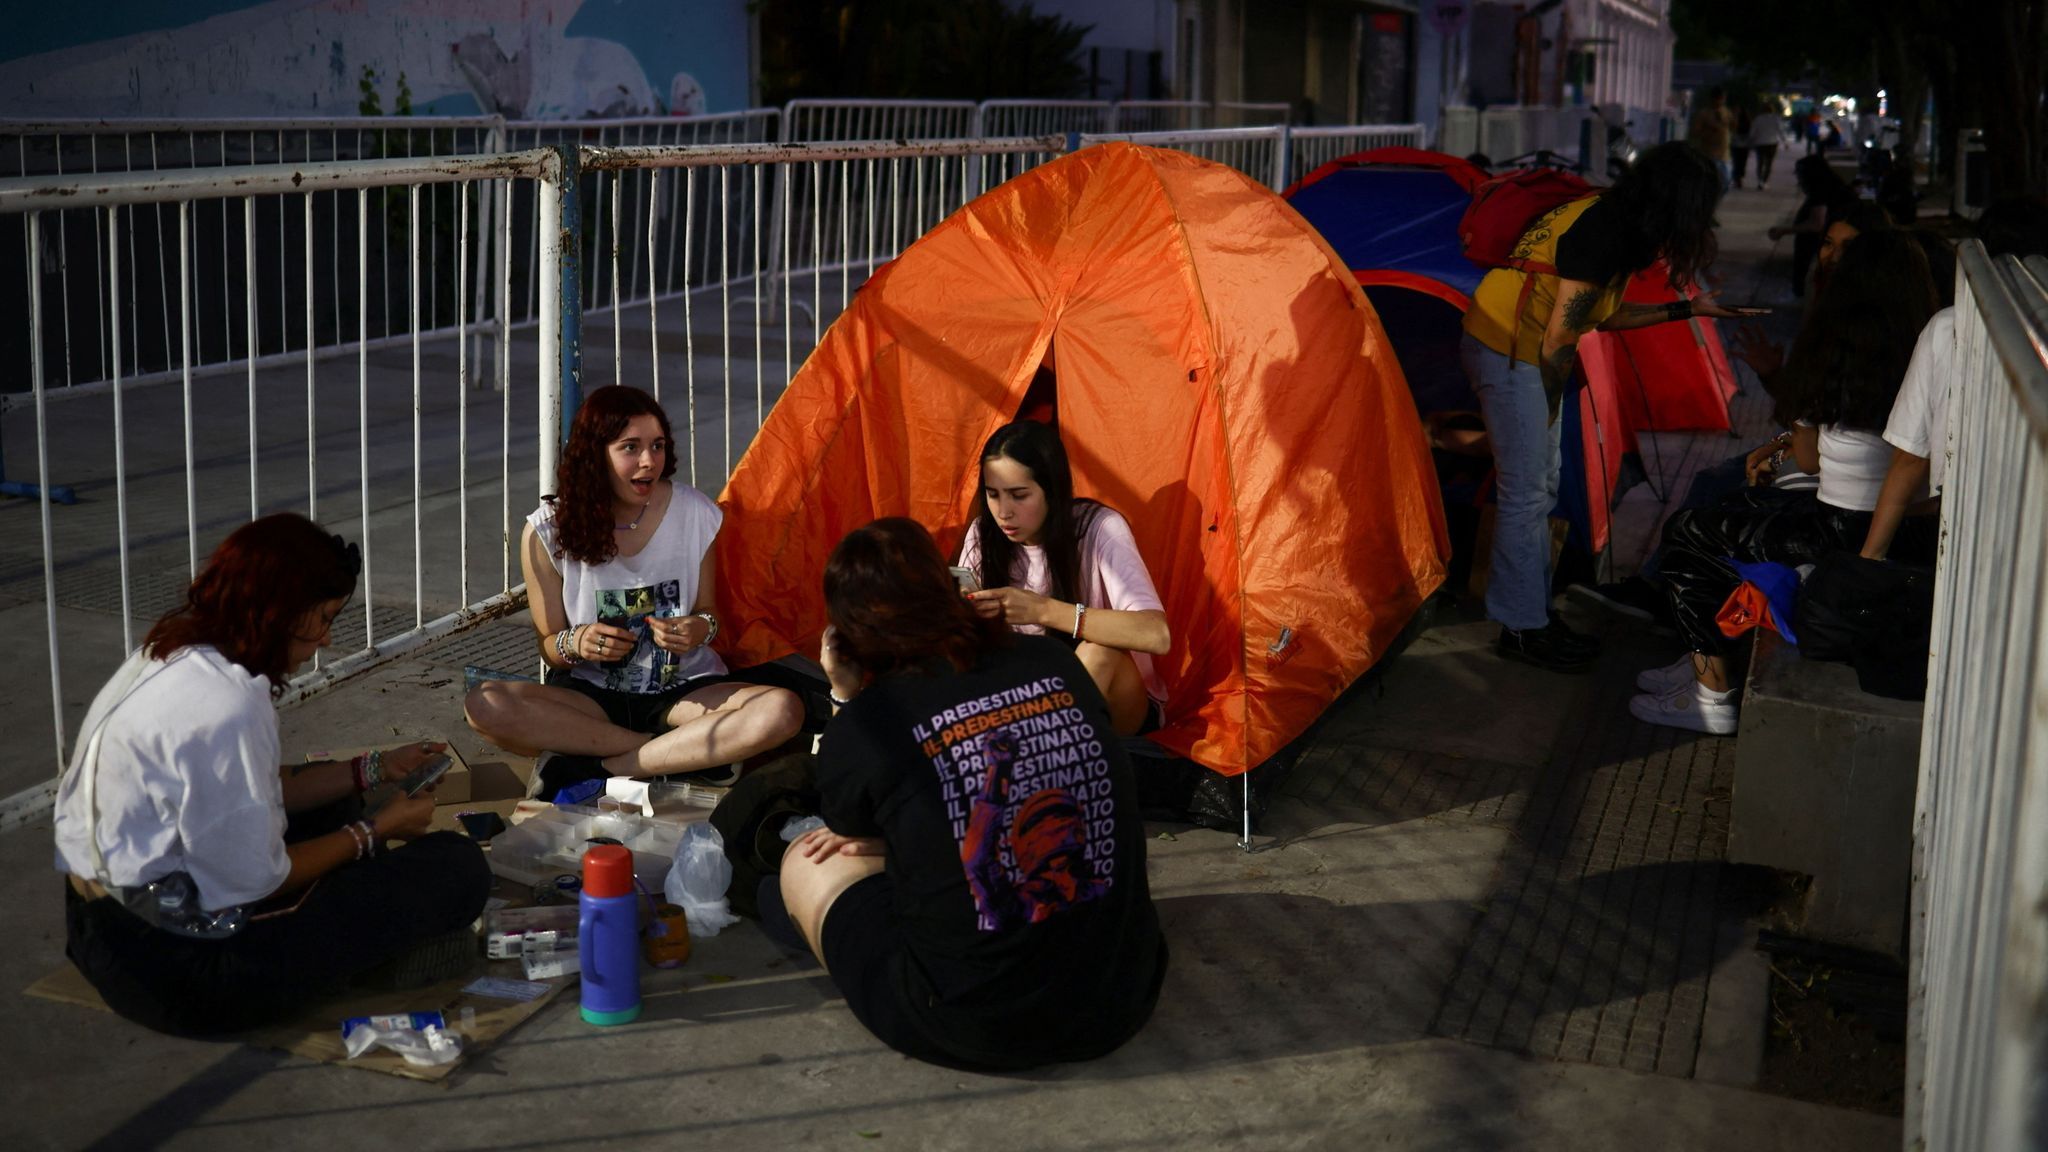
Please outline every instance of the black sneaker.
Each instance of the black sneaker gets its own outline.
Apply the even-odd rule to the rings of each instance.
[[[1515,630],[1503,627],[1496,646],[1497,653],[1504,658],[1530,664],[1547,670],[1570,673],[1586,672],[1594,665],[1596,654],[1570,643],[1565,632],[1554,623],[1536,629]]]
[[[1663,619],[1669,613],[1669,598],[1662,590],[1640,577],[1631,577],[1625,580],[1595,585],[1573,584],[1566,591],[1575,598],[1619,615],[1643,622],[1654,622]]]
[[[591,780],[608,779],[612,774],[602,766],[601,758],[595,756],[567,754],[556,752],[543,752],[536,761],[533,775],[529,784],[528,797],[549,800],[563,790]]]
[[[1560,642],[1564,647],[1581,651],[1588,655],[1597,657],[1602,650],[1603,642],[1599,637],[1577,631],[1569,626],[1560,614],[1553,611],[1549,617],[1549,628],[1560,634]]]

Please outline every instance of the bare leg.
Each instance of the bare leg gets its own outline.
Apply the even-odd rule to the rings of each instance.
[[[1708,656],[1696,653],[1692,656],[1696,678],[1700,685],[1711,691],[1724,692],[1729,689],[1729,677],[1726,660],[1718,656]]]
[[[544,750],[583,755],[615,756],[646,744],[651,737],[609,723],[598,703],[576,692],[529,682],[489,680],[468,694],[464,706],[466,719],[475,731],[505,750],[530,757]]]
[[[690,693],[674,705],[667,716],[673,730],[625,749],[604,755],[604,767],[615,775],[641,777],[695,771],[736,762],[786,742],[800,729],[803,718],[803,703],[792,693],[780,688],[725,682]]]
[[[810,946],[822,966],[827,966],[821,950],[822,925],[832,905],[842,893],[861,880],[884,871],[886,857],[880,856],[834,854],[816,860],[808,859],[797,853],[785,851],[779,877],[780,888],[789,916]]]
[[[1113,729],[1118,736],[1134,735],[1142,725],[1150,702],[1143,679],[1130,652],[1084,641],[1076,647],[1076,654],[1107,701]]]

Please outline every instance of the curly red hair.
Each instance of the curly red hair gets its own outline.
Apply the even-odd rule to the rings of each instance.
[[[603,386],[586,394],[576,414],[557,469],[557,495],[554,499],[555,537],[561,553],[586,564],[603,564],[617,555],[607,448],[637,415],[655,416],[669,445],[660,478],[673,477],[677,464],[671,425],[662,406],[650,394],[628,385]]]
[[[282,696],[292,672],[291,647],[307,614],[329,601],[349,598],[353,593],[361,563],[359,549],[302,516],[286,513],[262,517],[234,531],[217,547],[187,591],[185,603],[158,621],[146,636],[142,649],[153,659],[166,660],[183,647],[209,645],[251,673],[269,678],[272,697]]]

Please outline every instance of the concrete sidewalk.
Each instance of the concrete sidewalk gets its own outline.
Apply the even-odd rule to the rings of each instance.
[[[1606,633],[1610,650],[1594,675],[1565,678],[1502,662],[1491,654],[1492,625],[1451,616],[1333,706],[1282,787],[1251,855],[1223,833],[1153,825],[1149,874],[1172,947],[1172,970],[1152,1024],[1127,1048],[1098,1063],[992,1078],[936,1069],[895,1056],[865,1034],[815,965],[790,963],[748,923],[702,943],[683,970],[647,973],[647,1016],[621,1029],[588,1028],[567,996],[435,1088],[228,1044],[170,1040],[98,1013],[22,998],[15,992],[66,962],[47,822],[0,837],[0,866],[17,878],[14,945],[0,960],[0,1100],[17,1148],[358,1148],[396,1142],[419,1148],[621,1147],[1018,1149],[1289,1148],[1858,1149],[1897,1147],[1898,1120],[1797,1102],[1706,1079],[1740,1079],[1762,1043],[1763,1003],[1741,987],[1741,943],[1723,930],[1722,863],[1732,742],[1640,726],[1624,710],[1635,670],[1671,659],[1674,643],[1575,618]],[[461,724],[462,665],[524,660],[531,647],[520,620],[449,638],[283,714],[287,752],[437,733],[449,735],[484,775],[526,765],[480,743]],[[1772,303],[1765,225],[1790,212],[1792,192],[1736,193],[1722,211],[1723,298]],[[1736,450],[1723,435],[1688,453],[1706,464]],[[1661,509],[1636,515],[1636,550]],[[1683,496],[1683,454],[1663,493]]]

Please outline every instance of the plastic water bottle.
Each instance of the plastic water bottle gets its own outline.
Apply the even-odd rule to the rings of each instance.
[[[579,900],[579,945],[581,969],[581,1016],[587,1023],[603,1026],[626,1024],[636,1019],[640,1013],[638,915],[630,850],[616,843],[591,846],[583,856],[583,885]]]

